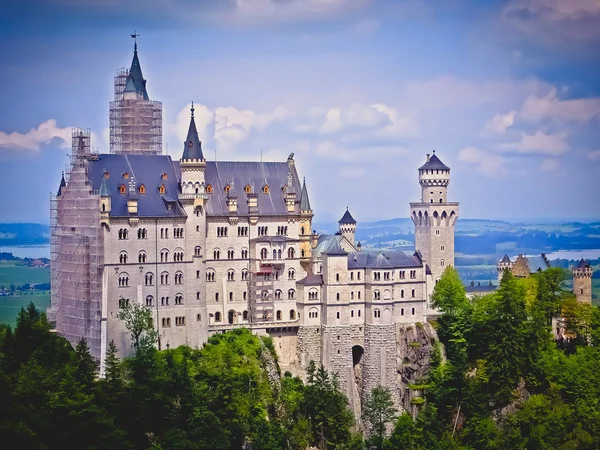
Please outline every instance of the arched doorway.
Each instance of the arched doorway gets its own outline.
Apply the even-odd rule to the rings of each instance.
[[[360,417],[361,408],[361,400],[363,388],[362,358],[364,353],[364,348],[359,345],[352,346],[353,372],[354,376],[353,378],[352,393],[353,403],[351,408],[357,417]]]
[[[237,315],[235,311],[234,310],[230,310],[228,313],[228,323],[231,324],[237,323]]]

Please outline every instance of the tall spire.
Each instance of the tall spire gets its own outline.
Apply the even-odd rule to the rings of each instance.
[[[191,111],[191,116],[190,123],[186,140],[184,144],[184,148],[182,158],[182,160],[203,160],[204,158],[202,151],[201,144],[199,139],[194,117],[194,112],[193,101],[190,111]]]
[[[138,56],[137,49],[137,38],[134,45],[134,53],[127,81],[128,87],[131,79],[132,81],[136,92],[143,97],[144,100],[149,100],[146,88],[146,81],[143,77],[141,67]],[[138,37],[137,32],[132,37]]]
[[[62,190],[65,186],[66,188],[66,182],[64,176],[64,172],[63,170],[61,180],[57,194],[57,196],[61,196],[62,194]]]
[[[301,205],[300,207],[301,211],[312,211],[309,199],[306,185],[305,178],[303,180],[303,184],[301,194]]]

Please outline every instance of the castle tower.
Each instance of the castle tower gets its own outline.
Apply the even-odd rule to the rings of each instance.
[[[447,202],[447,190],[450,180],[450,169],[436,155],[434,150],[432,157],[427,153],[427,159],[425,164],[419,168],[419,182],[421,186],[421,201],[417,203],[410,203],[411,218],[415,226],[415,249],[421,253],[424,260],[431,270],[433,280],[438,281],[447,266],[454,265],[454,228],[459,212],[459,202]]]
[[[301,264],[308,273],[310,270],[310,260],[312,253],[312,224],[313,212],[310,203],[305,178],[303,182],[300,199],[300,211],[301,217],[299,227],[300,225],[300,238]]]
[[[355,238],[356,226],[356,222],[349,212],[348,207],[342,218],[338,222],[339,226],[339,230],[342,235],[354,246]]]
[[[501,280],[505,270],[512,270],[514,264],[510,259],[507,254],[505,254],[502,260],[497,263],[498,282],[499,284]]]
[[[150,100],[146,88],[146,81],[143,77],[137,51],[137,41],[134,46],[134,53],[130,69],[120,69],[114,79],[114,101],[110,102],[109,116],[110,130],[110,153],[119,153],[155,155],[162,153],[162,103]]]
[[[205,282],[206,226],[206,209],[207,195],[205,191],[205,175],[206,161],[203,154],[194,118],[194,108],[192,102],[190,123],[180,163],[181,176],[179,200],[187,216],[185,223],[185,255],[191,255],[191,264],[186,264],[186,280],[195,280],[195,283],[185,283],[186,287],[185,298],[189,299],[186,303],[186,314],[188,323],[202,323],[196,328],[197,334],[191,337],[191,345],[198,345],[206,341],[208,337],[208,318],[205,295],[206,289]]]
[[[592,304],[592,278],[593,270],[588,262],[582,259],[572,270],[573,276],[573,290],[578,302],[589,304]]]

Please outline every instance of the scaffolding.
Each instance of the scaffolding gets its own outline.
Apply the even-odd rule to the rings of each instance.
[[[162,103],[157,101],[145,100],[139,95],[132,93],[128,95],[124,92],[129,71],[123,68],[118,70],[114,80],[114,99],[110,104],[109,112],[110,134],[110,153],[120,153],[157,155],[162,154]]]
[[[58,333],[67,338],[74,347],[82,337],[86,339],[92,355],[96,360],[100,360],[103,256],[103,242],[99,214],[99,193],[91,189],[88,174],[89,161],[99,157],[91,151],[90,130],[74,129],[72,136],[71,162],[65,175],[67,186],[61,189],[60,195],[51,195],[51,306],[48,312],[49,319]]]
[[[274,311],[275,289],[275,283],[278,279],[278,271],[285,269],[285,262],[281,257],[265,258],[261,257],[258,253],[256,242],[250,243],[250,269],[248,279],[248,300],[249,320],[251,324],[270,322],[275,321]]]

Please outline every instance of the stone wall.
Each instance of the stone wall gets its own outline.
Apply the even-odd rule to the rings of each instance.
[[[301,326],[298,331],[297,342],[297,359],[300,364],[301,368],[305,371],[311,360],[314,361],[317,366],[322,363],[321,354],[322,345],[321,326]]]

